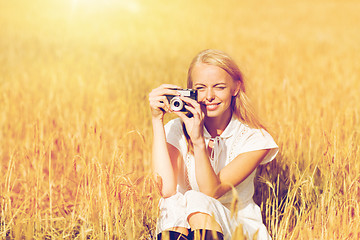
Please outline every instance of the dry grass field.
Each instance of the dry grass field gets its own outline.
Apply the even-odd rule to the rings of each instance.
[[[151,178],[151,121],[147,98],[150,91],[164,82],[185,86],[186,70],[193,56],[203,49],[212,48],[224,50],[238,62],[246,77],[251,98],[260,115],[266,122],[280,148],[280,152],[275,161],[259,169],[254,200],[261,206],[265,224],[274,239],[360,239],[360,31],[360,2],[355,0],[276,1],[262,0],[230,1],[146,0],[0,0],[0,239],[150,239],[154,233],[159,195]]]

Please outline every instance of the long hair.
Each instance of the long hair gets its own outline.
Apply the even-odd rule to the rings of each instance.
[[[254,110],[246,93],[245,84],[243,76],[239,68],[235,62],[230,56],[223,52],[218,50],[208,49],[201,52],[195,56],[190,65],[188,70],[187,83],[188,89],[193,87],[192,73],[193,69],[196,65],[201,63],[216,66],[224,70],[232,77],[233,81],[236,81],[240,83],[240,89],[237,95],[233,97],[231,104],[231,108],[232,112],[238,120],[252,128],[261,129],[266,129],[264,125],[260,121]],[[193,154],[193,146],[184,124],[183,123],[183,128],[186,138],[189,152]]]

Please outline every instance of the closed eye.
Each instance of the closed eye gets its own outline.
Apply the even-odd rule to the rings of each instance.
[[[203,86],[199,86],[195,88],[195,89],[200,91],[205,89],[205,87]]]
[[[226,88],[225,86],[216,86],[216,89],[218,89],[222,90]]]
[[[214,85],[215,88],[218,89],[222,90],[226,88],[226,85],[222,83]]]

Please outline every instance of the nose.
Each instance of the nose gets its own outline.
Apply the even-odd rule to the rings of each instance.
[[[213,89],[207,89],[206,96],[206,100],[210,102],[213,100],[214,100],[215,96]]]

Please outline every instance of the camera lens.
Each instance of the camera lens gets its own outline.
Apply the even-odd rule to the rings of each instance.
[[[176,97],[175,97],[171,99],[170,104],[170,108],[174,111],[181,111],[183,108],[183,102],[180,98]]]

